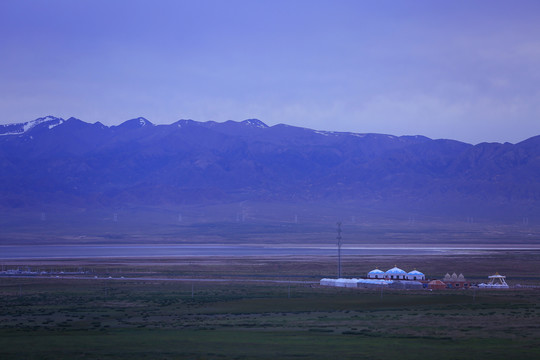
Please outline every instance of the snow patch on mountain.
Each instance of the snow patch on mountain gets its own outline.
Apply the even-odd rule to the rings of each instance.
[[[140,117],[136,119],[138,120],[141,127],[143,127],[149,125],[154,125],[154,124],[150,122],[150,121],[142,117]]]
[[[313,130],[314,133],[319,134],[325,136],[335,136],[339,135],[339,133],[331,131],[325,131],[317,130]]]
[[[26,132],[38,125],[42,124],[43,123],[49,122],[54,123],[50,125],[57,125],[64,121],[62,119],[51,116],[46,116],[23,124],[23,132]]]
[[[50,116],[43,117],[30,121],[23,123],[19,123],[3,125],[0,125],[0,135],[19,135],[23,134],[27,132],[33,128],[41,124],[48,123],[49,130],[50,129],[63,123],[65,119],[53,117],[55,116]]]
[[[58,123],[52,124],[49,125],[48,128],[51,129],[57,126],[62,124],[63,122],[64,124],[64,120],[60,120]]]
[[[267,125],[263,122],[257,119],[248,119],[241,122],[242,124],[251,126],[259,128],[268,128],[268,125]]]

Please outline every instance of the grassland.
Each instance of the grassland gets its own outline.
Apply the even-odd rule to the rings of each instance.
[[[245,282],[245,280],[274,279],[295,279],[312,280],[319,276],[331,276],[335,265],[332,258],[276,258],[149,259],[118,259],[74,261],[43,261],[25,264],[48,269],[82,266],[92,270],[99,279],[39,278],[0,278],[0,359],[336,359],[416,359],[421,358],[458,359],[535,359],[540,357],[540,289],[530,288],[505,291],[374,291],[320,287],[314,284]],[[413,265],[436,277],[448,271],[464,272],[467,277],[485,277],[487,269],[506,271],[528,284],[540,284],[535,271],[540,263],[538,253],[511,252],[457,257],[381,257],[345,258],[344,268],[349,274],[365,272],[376,264],[382,267],[397,265],[407,268]],[[179,281],[183,278],[235,278],[243,281],[217,282]],[[164,277],[178,281],[151,281],[150,277]],[[143,280],[129,280],[134,276],[148,277]]]
[[[539,245],[540,224],[534,219],[520,213],[510,214],[502,221],[479,217],[473,218],[471,214],[457,216],[428,216],[406,211],[378,212],[364,208],[343,208],[334,204],[322,207],[311,204],[280,204],[243,202],[236,204],[209,206],[186,206],[168,209],[158,208],[72,209],[0,209],[0,243],[4,245],[11,244],[132,244],[136,243],[151,244],[334,244],[336,235],[336,221],[342,221],[344,245],[417,244],[462,246],[473,245]]]

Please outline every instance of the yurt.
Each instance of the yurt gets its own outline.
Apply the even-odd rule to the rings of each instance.
[[[411,280],[425,280],[425,275],[421,272],[416,270],[416,269],[414,270],[409,272],[408,275],[408,279]]]
[[[385,278],[392,280],[406,280],[408,275],[405,271],[395,266],[394,268],[390,269],[385,272]]]
[[[370,279],[384,279],[385,277],[385,272],[377,268],[373,270],[369,272],[368,271],[367,278]]]

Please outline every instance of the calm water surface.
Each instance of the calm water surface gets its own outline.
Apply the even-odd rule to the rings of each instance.
[[[337,247],[319,246],[257,246],[235,245],[213,245],[209,246],[191,245],[140,245],[10,245],[0,246],[0,259],[47,258],[89,258],[112,257],[131,257],[135,258],[150,257],[208,256],[263,256],[312,255],[337,255]],[[473,251],[479,251],[488,249],[453,249],[436,247],[398,248],[387,247],[381,248],[349,247],[342,247],[342,255],[428,255],[466,253]]]

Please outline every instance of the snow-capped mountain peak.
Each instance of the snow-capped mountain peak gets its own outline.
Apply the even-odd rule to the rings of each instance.
[[[20,135],[25,133],[37,126],[43,124],[47,124],[49,129],[51,129],[65,122],[65,119],[59,118],[49,115],[50,116],[41,117],[34,120],[23,123],[16,123],[12,124],[0,125],[0,135]]]
[[[132,129],[136,129],[149,126],[156,126],[151,122],[143,117],[139,117],[129,120],[128,120],[119,125],[112,127],[115,128]]]
[[[257,119],[248,119],[241,122],[242,124],[260,128],[268,128],[268,125],[267,125],[263,122]]]
[[[154,125],[154,124],[150,122],[150,121],[143,117],[140,117],[135,120],[138,120],[141,127],[150,125]]]

